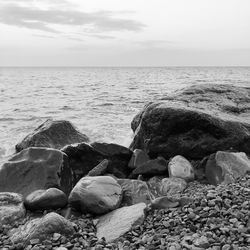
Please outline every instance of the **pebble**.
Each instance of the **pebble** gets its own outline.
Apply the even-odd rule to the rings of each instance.
[[[130,250],[143,249],[148,250],[161,249],[180,250],[184,249],[193,250],[249,250],[250,242],[250,176],[248,175],[237,183],[226,185],[220,185],[216,187],[199,183],[195,181],[190,183],[182,195],[191,198],[192,202],[186,203],[181,206],[176,208],[156,210],[147,212],[147,216],[143,224],[135,228],[126,234],[117,242],[107,244],[105,239],[98,240],[96,237],[96,230],[91,215],[73,216],[69,219],[75,223],[77,232],[70,237],[66,237],[58,233],[54,233],[51,237],[42,242],[37,239],[33,239],[25,249],[30,250],[66,250],[97,249],[112,250],[119,249]],[[6,227],[0,226],[0,250],[23,250],[24,246],[21,244],[12,245],[7,234],[10,228]],[[24,224],[28,217],[24,221],[19,223]]]

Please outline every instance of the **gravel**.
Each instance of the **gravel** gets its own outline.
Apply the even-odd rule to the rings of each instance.
[[[193,202],[182,207],[160,210],[149,211],[143,224],[136,227],[122,237],[115,243],[107,244],[104,239],[98,240],[96,237],[96,232],[92,215],[83,215],[79,217],[72,217],[69,219],[77,225],[75,234],[68,238],[56,233],[45,241],[41,242],[35,239],[26,248],[21,244],[12,245],[7,235],[8,227],[0,227],[0,249],[5,250],[9,249],[16,250],[28,249],[37,250],[43,249],[46,250],[67,250],[94,249],[98,250],[121,249],[126,250],[135,249],[148,250],[152,249],[187,250],[201,250],[205,249],[214,250],[250,250],[250,175],[248,175],[234,184],[214,186],[201,184],[195,181],[189,184],[188,188],[184,192],[182,196],[192,198]],[[22,223],[29,219],[33,215],[29,215]]]

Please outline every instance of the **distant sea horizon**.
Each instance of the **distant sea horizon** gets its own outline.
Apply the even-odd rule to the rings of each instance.
[[[168,93],[195,84],[232,84],[238,86],[250,86],[250,66],[133,66],[29,66],[0,66],[0,105],[1,109],[0,116],[0,162],[14,153],[14,147],[16,143],[47,119],[64,119],[70,121],[83,133],[89,136],[92,141],[114,142],[124,145],[128,145],[131,139],[131,132],[130,123],[139,110],[149,101],[156,101]]]

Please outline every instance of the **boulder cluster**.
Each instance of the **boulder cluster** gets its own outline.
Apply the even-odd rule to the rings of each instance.
[[[212,250],[250,250],[250,161],[248,157],[250,153],[250,88],[211,84],[207,85],[192,86],[167,96],[156,102],[147,104],[133,119],[131,126],[134,132],[134,137],[129,148],[113,143],[93,142],[85,135],[81,133],[68,121],[46,121],[16,145],[16,153],[0,167],[0,249],[58,250],[103,249],[129,249]]]

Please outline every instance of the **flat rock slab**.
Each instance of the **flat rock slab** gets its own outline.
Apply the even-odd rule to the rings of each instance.
[[[23,199],[22,195],[14,193],[8,192],[4,192],[0,193],[0,225],[10,225],[17,221],[19,219],[23,218],[25,215],[26,211],[23,203]]]
[[[31,147],[42,147],[60,149],[65,146],[71,144],[83,142],[88,142],[89,138],[84,134],[80,133],[69,121],[63,120],[52,120],[47,120],[28,135],[19,143],[16,146],[16,151],[18,152],[26,148]]]
[[[60,188],[64,193],[68,194],[72,188],[72,173],[68,165],[67,157],[65,154],[58,150],[50,148],[35,147],[31,147],[23,150],[16,154],[5,163],[4,163],[0,169],[0,192],[13,192],[22,194],[25,197],[34,191],[41,189],[47,189],[53,187]]]
[[[128,232],[129,231],[134,227],[142,224],[145,218],[145,214],[144,211],[146,207],[146,203],[139,203],[134,205],[120,208],[100,217],[98,221],[96,226],[97,230],[97,235],[98,239],[105,238],[107,242],[111,242],[116,240],[121,236]]]
[[[24,225],[16,229],[12,229],[9,233],[10,238],[13,243],[24,243],[25,245],[29,244],[29,241],[33,239],[38,239],[41,241],[46,239],[50,236],[51,236],[55,233],[59,233],[66,236],[71,235],[75,232],[74,225],[75,227],[75,225],[58,214],[53,212],[51,212],[41,218],[34,219],[30,221],[29,221]]]

